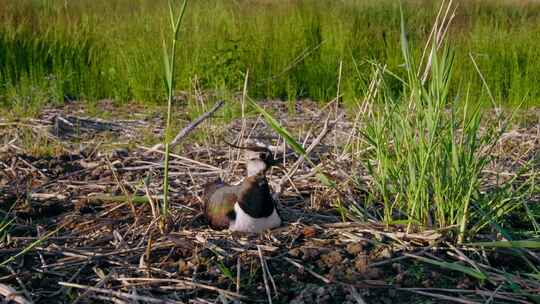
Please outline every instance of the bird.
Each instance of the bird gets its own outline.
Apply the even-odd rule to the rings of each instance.
[[[279,160],[274,159],[270,150],[264,147],[256,146],[241,147],[228,144],[237,148],[245,149],[247,175],[241,183],[237,185],[230,185],[225,183],[220,179],[205,185],[203,194],[204,210],[204,214],[212,229],[219,230],[229,229],[231,231],[256,233],[260,233],[269,229],[281,226],[282,221],[275,202],[272,197],[270,189],[266,175],[266,171],[272,166],[279,164]]]

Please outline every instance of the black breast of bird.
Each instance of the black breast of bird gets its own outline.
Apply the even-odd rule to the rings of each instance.
[[[238,203],[241,208],[245,213],[253,218],[261,218],[270,216],[273,213],[275,206],[266,177],[262,175],[258,175],[256,176],[250,176],[246,178],[240,186],[239,192]]]

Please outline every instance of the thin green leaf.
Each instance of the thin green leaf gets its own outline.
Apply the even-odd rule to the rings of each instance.
[[[318,172],[316,175],[316,176],[324,185],[335,189],[336,185],[335,181],[331,179],[325,174],[321,172]]]
[[[411,58],[409,49],[408,40],[406,34],[405,24],[404,19],[402,4],[400,2],[400,16],[401,40],[401,44],[403,56],[405,60],[406,69],[410,72],[411,70],[411,64],[410,60]]]
[[[261,114],[262,114],[269,126],[276,131],[279,135],[283,137],[286,142],[294,151],[300,155],[305,157],[306,162],[308,162],[311,166],[315,167],[315,165],[309,158],[306,151],[299,142],[295,140],[293,136],[289,133],[287,129],[282,126],[273,116],[251,99],[248,99],[252,106]],[[318,169],[316,169],[317,173],[316,175],[319,180],[325,185],[329,187],[336,188],[336,183],[325,174]]]
[[[226,277],[232,281],[236,280],[235,279],[233,275],[231,270],[227,267],[225,265],[222,261],[217,261],[217,265],[222,274]]]
[[[6,222],[1,225],[0,226],[0,233],[2,233],[5,229],[9,227],[9,225],[16,219],[14,218],[10,219],[10,220]]]
[[[171,3],[171,1],[168,1],[169,12],[170,20],[171,29],[174,31],[175,27],[174,14],[173,9]]]
[[[167,86],[167,89],[169,92],[172,86],[172,75],[171,68],[169,60],[169,56],[167,51],[167,47],[165,42],[163,39],[163,56],[165,71],[165,78]]]
[[[519,248],[536,249],[540,249],[540,241],[531,241],[524,240],[520,241],[505,241],[483,242],[476,242],[467,244],[467,245],[472,246],[478,247],[497,248]]]
[[[151,202],[147,196],[134,195],[129,197],[124,195],[109,195],[103,194],[105,195],[94,195],[89,197],[90,202],[91,201],[113,202],[120,202],[122,203],[127,201],[130,200],[134,203],[142,204]]]
[[[46,234],[42,237],[32,243],[25,248],[20,252],[3,261],[0,265],[0,266],[4,266],[16,260],[18,257],[23,255],[32,250],[32,249],[40,244],[51,236],[59,231],[70,222],[67,222],[65,223],[54,230]]]
[[[295,140],[293,136],[269,113],[260,106],[254,101],[252,99],[248,99],[251,104],[258,112],[262,114],[265,119],[272,129],[273,129],[281,136],[282,136],[287,143],[294,151],[302,156],[307,156],[307,154],[305,150],[299,142]],[[306,161],[312,162],[306,157]]]
[[[175,40],[178,39],[178,35],[180,26],[182,22],[186,9],[187,4],[187,0],[184,0],[181,10],[181,11],[176,22],[173,27],[174,35]]]
[[[486,280],[487,278],[486,274],[483,273],[472,268],[468,267],[455,263],[442,262],[427,258],[415,255],[407,254],[407,256],[412,257],[421,261],[427,263],[438,266],[443,268],[460,272],[464,273],[482,281]]]

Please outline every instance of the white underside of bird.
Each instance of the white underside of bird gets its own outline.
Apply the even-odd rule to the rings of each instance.
[[[279,227],[281,224],[281,219],[277,212],[275,207],[271,215],[267,217],[257,218],[252,217],[246,213],[244,211],[237,202],[234,206],[235,215],[235,219],[230,222],[229,226],[229,230],[232,231],[259,233],[272,228]]]

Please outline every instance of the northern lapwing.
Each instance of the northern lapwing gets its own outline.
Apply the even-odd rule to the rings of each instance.
[[[272,153],[267,148],[255,146],[251,147],[240,147],[232,145],[233,147],[245,149],[247,172],[247,177],[238,185],[229,185],[220,180],[207,184],[204,189],[203,202],[204,200],[204,213],[209,223],[211,228],[218,230],[228,229],[232,231],[259,233],[269,229],[277,227],[281,225],[281,219],[272,196],[266,175],[266,171],[272,166],[280,163],[272,157]]]

